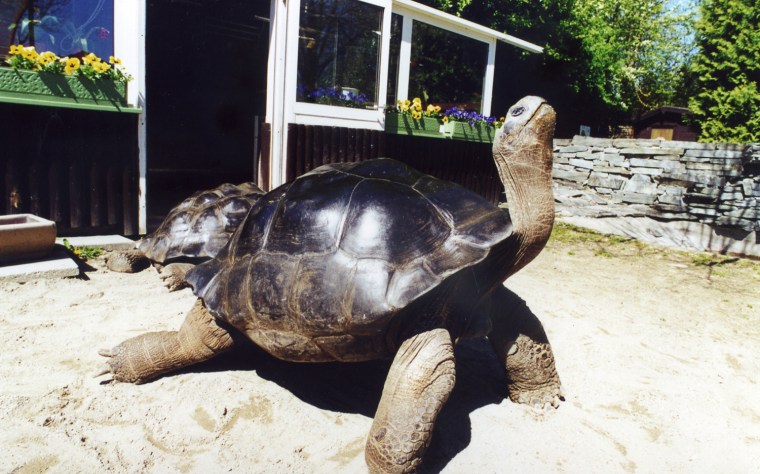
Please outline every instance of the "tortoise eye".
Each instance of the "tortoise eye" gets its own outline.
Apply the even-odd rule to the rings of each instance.
[[[521,106],[513,108],[510,114],[514,117],[517,117],[523,114],[526,110],[526,108]]]

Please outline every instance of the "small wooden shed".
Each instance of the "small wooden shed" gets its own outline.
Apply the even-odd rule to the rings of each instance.
[[[694,127],[688,125],[686,119],[691,113],[688,108],[669,106],[663,106],[640,115],[633,123],[635,137],[645,139],[655,139],[659,138],[667,140],[686,141],[696,141],[698,137],[698,133]]]

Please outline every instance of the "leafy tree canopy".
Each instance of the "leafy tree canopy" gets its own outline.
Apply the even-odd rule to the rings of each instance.
[[[666,0],[521,0],[422,0],[429,5],[544,46],[545,52],[538,62],[521,54],[522,59],[533,65],[530,74],[545,80],[545,87],[554,89],[560,99],[568,102],[567,93],[573,94],[571,116],[589,123],[619,123],[640,113],[662,105],[686,105],[683,87],[689,60],[693,55],[692,15],[693,5],[681,1],[682,10],[678,11]],[[543,94],[551,98],[552,89]]]

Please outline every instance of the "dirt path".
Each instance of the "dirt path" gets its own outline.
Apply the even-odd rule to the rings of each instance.
[[[539,411],[504,400],[504,382],[497,363],[481,340],[458,347],[458,385],[438,423],[426,465],[427,472],[691,472],[718,473],[753,472],[760,464],[760,265],[661,251],[569,231],[561,232],[537,260],[508,283],[543,321],[555,351],[567,401],[557,410]],[[363,446],[382,387],[386,363],[315,366],[276,362],[249,346],[211,362],[145,385],[105,384],[91,377],[102,362],[96,351],[147,330],[176,330],[194,299],[189,290],[168,294],[153,269],[132,276],[107,272],[96,262],[87,279],[43,280],[25,284],[0,283],[0,441],[0,472],[204,472],[303,473],[364,472]]]

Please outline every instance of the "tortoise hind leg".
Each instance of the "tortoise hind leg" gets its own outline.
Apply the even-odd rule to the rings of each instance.
[[[538,319],[523,300],[502,285],[494,293],[490,310],[493,328],[488,338],[499,359],[506,368],[509,398],[514,402],[541,407],[550,404],[556,408],[564,398],[562,392],[560,380],[556,370],[554,355],[543,327]]]
[[[429,443],[435,420],[455,384],[455,365],[452,341],[446,329],[435,329],[407,339],[398,350],[386,380],[382,395],[365,448],[365,458],[371,473],[408,473],[416,470]]]
[[[234,343],[230,333],[220,325],[208,311],[202,301],[198,299],[178,331],[149,332],[126,340],[110,350],[102,350],[98,353],[107,358],[107,365],[98,375],[112,374],[114,380],[125,382],[144,383],[165,373],[207,360],[231,348]]]

